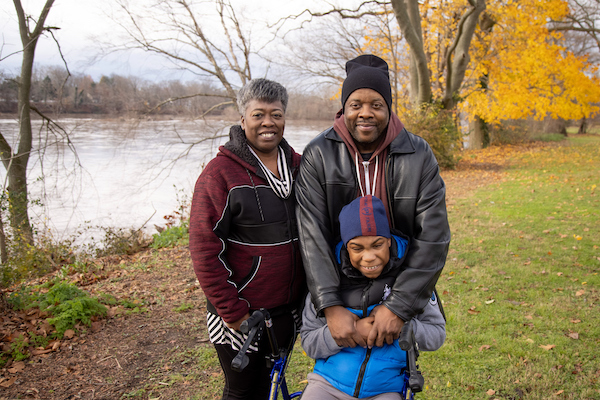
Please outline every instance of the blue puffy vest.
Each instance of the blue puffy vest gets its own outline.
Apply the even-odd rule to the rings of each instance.
[[[324,377],[328,382],[341,391],[351,396],[359,398],[369,397],[384,393],[395,392],[401,393],[404,387],[404,370],[406,366],[406,352],[401,350],[397,340],[392,345],[367,349],[360,347],[344,348],[338,353],[325,359],[317,359],[314,368],[314,372]],[[381,276],[373,280],[357,276],[353,276],[356,270],[352,271],[344,249],[339,245],[335,250],[342,272],[342,296],[346,304],[354,306],[347,308],[362,319],[365,308],[367,315],[386,298],[398,272],[398,268],[406,251],[408,240],[393,234],[394,243],[392,246],[391,259]],[[360,300],[368,302],[368,304],[359,304]]]

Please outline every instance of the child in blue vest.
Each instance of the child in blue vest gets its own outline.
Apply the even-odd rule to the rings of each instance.
[[[376,197],[368,195],[356,199],[341,210],[339,218],[342,240],[335,249],[341,283],[340,287],[344,306],[356,315],[356,329],[366,340],[374,319],[369,313],[387,298],[398,274],[402,269],[402,263],[408,247],[408,238],[400,232],[390,230],[384,204]],[[354,347],[338,347],[328,328],[326,318],[317,316],[309,294],[303,313],[303,325],[300,332],[303,347],[308,356],[316,360],[314,371],[308,375],[308,384],[302,396],[302,400],[311,400],[367,398],[380,400],[399,399],[404,386],[404,370],[406,366],[406,352],[401,350],[396,339],[393,344],[370,348]],[[431,351],[438,349],[445,341],[445,320],[434,294],[425,309],[413,319],[411,325],[420,350]]]

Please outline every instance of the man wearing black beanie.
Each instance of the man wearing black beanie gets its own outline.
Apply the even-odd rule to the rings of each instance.
[[[425,140],[407,131],[398,117],[391,112],[392,96],[387,62],[374,55],[362,55],[346,62],[347,77],[342,86],[342,108],[337,114],[333,126],[320,134],[308,144],[304,151],[296,184],[297,218],[299,226],[301,250],[309,288],[316,311],[327,318],[327,324],[337,344],[343,347],[368,346],[390,344],[398,337],[404,323],[412,318],[426,306],[445,263],[450,239],[445,200],[445,185],[439,174],[438,164],[430,147]],[[342,208],[356,198],[371,194],[383,200],[391,227],[404,227],[411,239],[403,270],[398,276],[389,297],[374,310],[375,322],[366,343],[354,327],[355,316],[344,308],[339,289],[340,280],[335,261],[333,247],[340,239],[338,216]]]

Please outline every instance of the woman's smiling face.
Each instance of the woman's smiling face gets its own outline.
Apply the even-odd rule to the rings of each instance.
[[[263,155],[267,156],[277,152],[278,145],[282,141],[285,124],[285,113],[282,103],[278,101],[271,103],[259,100],[251,100],[248,104],[244,113],[241,118],[241,125],[244,130],[248,142],[252,148],[259,156]]]

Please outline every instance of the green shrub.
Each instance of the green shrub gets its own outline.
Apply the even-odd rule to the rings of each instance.
[[[6,287],[15,282],[31,277],[38,277],[58,269],[62,266],[74,262],[76,257],[73,244],[70,240],[56,241],[51,236],[38,233],[34,234],[34,245],[30,244],[23,240],[19,236],[7,235],[7,247],[8,261],[0,266],[0,285]]]
[[[56,317],[48,319],[49,323],[55,326],[57,331],[61,336],[67,329],[71,329],[79,322],[80,322],[87,326],[91,326],[91,317],[98,315],[106,315],[107,310],[105,306],[99,303],[97,299],[86,297],[80,297],[66,301],[53,308],[53,313]]]
[[[9,296],[7,300],[16,310],[23,310],[33,308],[38,308],[42,311],[48,312],[53,317],[48,319],[49,323],[55,326],[58,335],[62,336],[66,330],[74,328],[76,324],[80,322],[88,326],[91,324],[91,318],[98,315],[105,315],[107,311],[106,307],[96,299],[90,297],[88,293],[71,284],[63,282],[53,283],[52,282],[46,285],[37,286],[32,288],[27,287],[23,287],[18,291]],[[44,293],[43,290],[46,286],[50,286],[49,290]]]
[[[527,125],[527,121],[523,120],[506,120],[498,124],[494,124],[489,126],[491,145],[497,145],[516,144],[530,141],[529,128]]]
[[[168,247],[172,247],[178,245],[187,245],[189,240],[187,224],[180,226],[174,226],[167,228],[161,232],[153,235],[153,241],[150,246],[155,249],[158,249]]]
[[[141,230],[106,227],[100,227],[104,232],[104,237],[101,241],[101,245],[97,248],[94,251],[96,257],[101,257],[109,255],[114,255],[133,254],[138,252],[147,246],[148,241],[146,235]]]
[[[11,348],[11,355],[15,361],[20,361],[29,358],[30,354],[26,351],[29,345],[28,341],[24,335],[20,335],[20,336],[16,338],[10,346]]]
[[[432,104],[427,104],[417,110],[411,111],[403,116],[404,121],[409,131],[422,137],[429,143],[441,168],[452,168],[458,163],[459,159],[458,155],[462,149],[461,136],[454,120],[453,112],[441,109],[438,105]]]

